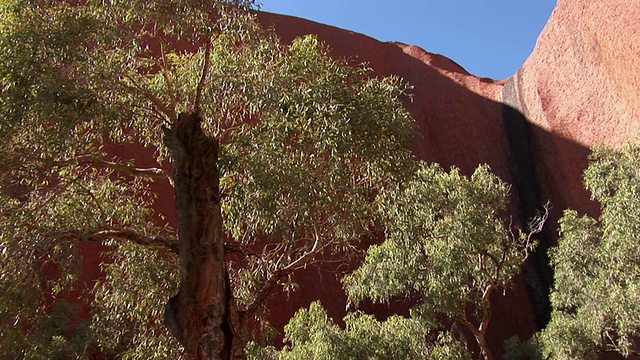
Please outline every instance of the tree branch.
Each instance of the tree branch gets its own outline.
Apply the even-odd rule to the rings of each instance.
[[[167,86],[167,90],[169,94],[172,103],[172,107],[175,109],[177,106],[176,94],[174,88],[174,87],[168,72],[167,62],[165,50],[165,44],[163,38],[160,36],[157,37],[157,39],[160,45],[160,52],[162,63],[162,74],[164,79]]]
[[[259,255],[254,252],[247,246],[242,244],[235,241],[227,240],[224,245],[225,253],[233,253],[238,254],[244,256],[253,256],[258,257]]]
[[[80,239],[96,241],[100,241],[115,238],[130,241],[137,244],[145,246],[153,246],[165,248],[174,253],[178,254],[178,241],[174,238],[158,235],[149,236],[140,234],[132,230],[121,228],[104,228],[88,232],[84,232],[76,230],[66,231],[67,232],[54,233],[49,236],[62,239]]]
[[[482,313],[482,318],[481,323],[478,329],[483,336],[485,334],[492,316],[490,301],[490,296],[495,287],[492,283],[491,285],[487,286],[483,293],[480,306]]]
[[[135,92],[141,95],[149,101],[154,105],[169,119],[173,120],[177,118],[177,114],[174,109],[172,109],[167,106],[157,97],[148,91],[144,90],[141,86],[139,86],[136,82],[131,76],[125,75],[125,78],[130,81],[132,85],[127,84],[122,81],[119,82],[119,84],[127,89]]]
[[[494,280],[494,278],[489,271],[486,266],[485,256],[489,257],[493,261],[495,261],[495,259],[492,255],[485,251],[482,251],[482,252],[478,254],[479,262],[479,267],[483,274],[487,277],[489,282],[492,283],[499,281],[498,280],[497,276]]]
[[[485,306],[485,298],[488,300],[491,292],[492,286],[491,286],[484,290],[486,291],[483,294],[482,307],[483,305],[483,320],[482,318],[481,323],[478,328],[469,320],[464,309],[458,315],[456,320],[466,327],[470,331],[474,337],[480,349],[481,354],[485,360],[492,360],[493,358],[486,341],[485,335],[489,322],[491,316],[490,309],[488,314],[485,313],[484,304]]]
[[[204,62],[202,70],[201,77],[197,86],[196,92],[193,105],[193,109],[198,109],[200,104],[205,83],[209,72],[210,66],[211,38],[207,38],[205,46],[204,58]]]
[[[258,291],[250,304],[244,310],[239,312],[241,322],[253,315],[258,308],[268,296],[274,287],[281,279],[307,264],[325,247],[318,247],[319,243],[319,238],[316,239],[312,248],[297,259],[286,266],[274,272]]]
[[[115,170],[132,176],[150,178],[162,178],[167,179],[172,186],[174,185],[173,176],[169,171],[159,168],[138,168],[134,166],[116,162],[108,161],[92,155],[82,155],[73,159],[57,161],[50,161],[43,159],[39,159],[49,163],[53,166],[58,166],[62,167],[72,165],[77,165],[84,164],[93,165],[97,167],[105,168]]]
[[[542,232],[544,226],[548,218],[550,209],[550,201],[547,201],[543,207],[543,209],[537,213],[535,217],[531,219],[528,225],[528,229],[529,233],[526,238],[523,245],[525,248],[525,253],[527,257],[529,254],[529,248],[533,238],[537,234]]]

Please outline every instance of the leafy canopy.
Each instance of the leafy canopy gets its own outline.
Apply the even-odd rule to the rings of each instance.
[[[639,145],[631,144],[619,151],[603,148],[593,151],[590,164],[585,172],[584,181],[594,200],[602,204],[600,217],[580,216],[575,210],[567,210],[560,222],[560,236],[557,247],[551,250],[551,260],[555,270],[555,283],[551,298],[553,309],[551,321],[542,334],[545,355],[557,359],[571,359],[575,358],[596,359],[600,352],[618,352],[624,355],[637,354],[639,350],[633,346],[633,339],[640,335],[640,251],[638,247],[640,230],[640,149]]]
[[[498,287],[506,283],[512,275],[518,273],[522,258],[518,246],[499,217],[500,212],[504,210],[508,189],[486,166],[480,166],[470,178],[463,177],[455,168],[449,174],[437,166],[424,166],[400,195],[390,193],[380,209],[387,215],[387,238],[385,242],[371,247],[362,266],[344,280],[350,298],[356,303],[367,297],[378,302],[387,301],[396,296],[405,296],[417,291],[422,303],[415,309],[422,308],[427,315],[435,308],[454,317],[463,309],[468,302],[479,303],[485,289],[490,286]]]
[[[487,351],[484,336],[491,317],[490,294],[510,285],[512,277],[517,274],[532,245],[530,236],[515,237],[500,215],[504,210],[509,188],[488,170],[488,166],[480,166],[469,179],[456,169],[446,172],[436,165],[423,164],[410,181],[397,190],[380,193],[378,200],[384,223],[386,239],[381,245],[371,245],[361,266],[343,280],[350,301],[357,303],[366,298],[378,303],[400,298],[411,299],[410,318],[395,316],[381,322],[358,312],[347,315],[345,330],[340,330],[327,316],[318,303],[298,312],[285,329],[291,345],[278,352],[270,348],[257,353],[256,357],[295,358],[328,358],[333,354],[343,354],[345,358],[468,358],[462,332],[469,331],[474,335],[483,352]],[[539,231],[542,219],[531,232]]]
[[[401,104],[406,88],[397,78],[374,78],[369,70],[329,57],[329,50],[313,37],[304,37],[284,47],[271,32],[263,30],[250,13],[218,1],[92,1],[72,6],[63,2],[6,0],[0,3],[0,108],[0,204],[0,348],[4,357],[48,357],[51,351],[66,351],[67,356],[86,356],[98,350],[109,355],[133,358],[180,357],[179,346],[160,325],[163,306],[178,287],[176,231],[163,218],[173,215],[155,201],[166,197],[172,174],[165,169],[168,153],[162,142],[161,126],[172,121],[180,113],[200,109],[205,132],[221,141],[220,176],[224,225],[228,238],[227,249],[235,253],[228,265],[237,306],[255,317],[257,308],[276,285],[284,282],[296,270],[311,263],[321,253],[347,249],[375,226],[375,196],[389,191],[413,173],[416,165],[408,149],[414,122]],[[72,300],[82,290],[91,292],[90,330],[79,345],[62,321],[55,336],[51,335],[52,303],[61,298]],[[103,246],[101,270],[105,273],[91,289],[81,282],[82,248]]]
[[[358,312],[349,314],[344,318],[345,326],[344,330],[335,324],[318,302],[313,302],[309,308],[299,310],[285,328],[285,340],[291,345],[279,351],[272,348],[261,349],[252,344],[248,348],[248,359],[320,359],[413,359],[417,360],[430,358],[439,359],[471,359],[464,348],[448,334],[432,335],[432,325],[417,319],[392,316],[381,323],[375,317]]]

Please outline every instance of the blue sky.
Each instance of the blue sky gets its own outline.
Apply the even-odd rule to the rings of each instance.
[[[365,34],[382,41],[396,41],[419,46],[430,52],[442,54],[452,59],[477,76],[500,79],[513,75],[531,52],[539,35],[555,5],[556,0],[415,0],[393,1],[337,0],[261,0],[264,11],[296,16]]]

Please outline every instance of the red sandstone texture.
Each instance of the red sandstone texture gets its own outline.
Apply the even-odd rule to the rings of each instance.
[[[579,0],[559,0],[531,55],[515,75],[509,79],[515,90],[513,94],[505,94],[505,99],[524,113],[534,129],[532,146],[537,158],[536,165],[541,179],[540,183],[546,196],[552,199],[556,210],[572,207],[587,211],[595,210],[594,205],[588,202],[580,181],[585,162],[586,148],[603,145],[619,147],[628,141],[636,139],[640,133],[640,22],[640,9],[638,2],[622,0],[599,1]]]

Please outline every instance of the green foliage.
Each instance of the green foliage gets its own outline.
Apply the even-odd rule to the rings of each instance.
[[[251,68],[260,69],[261,65],[278,70],[275,75],[258,74],[266,83],[263,88],[241,93],[246,97],[258,92],[257,100],[243,100],[260,108],[255,113],[257,124],[247,123],[236,126],[224,148],[221,187],[226,196],[223,203],[226,229],[232,237],[242,244],[251,245],[261,238],[276,236],[284,241],[282,251],[259,259],[250,268],[259,268],[263,274],[258,279],[236,286],[244,292],[237,294],[240,301],[250,297],[254,291],[252,284],[258,284],[279,268],[311,250],[348,248],[374,227],[375,207],[372,201],[376,192],[392,187],[413,171],[415,164],[408,149],[414,124],[398,98],[403,95],[403,87],[396,78],[372,79],[366,69],[349,67],[344,61],[330,58],[325,47],[311,36],[295,40],[290,47],[257,62]]]
[[[88,4],[103,16],[107,18],[109,23],[116,24],[119,29],[119,34],[123,36],[121,44],[141,33],[139,31],[139,25],[153,33],[161,33],[178,38],[196,38],[208,36],[213,33],[212,19],[218,11],[223,11],[230,5],[245,10],[257,7],[258,3],[254,0],[206,0],[192,1],[162,0],[152,2],[140,0],[127,1],[115,0],[89,0]]]
[[[469,358],[464,348],[460,347],[445,334],[441,334],[436,338],[432,338],[430,324],[410,318],[393,316],[381,322],[371,316],[359,312],[349,314],[344,318],[345,326],[344,330],[334,323],[319,303],[313,302],[309,308],[298,311],[285,328],[285,340],[291,344],[278,352],[273,348],[262,349],[250,344],[248,352],[250,359],[417,359],[434,358],[465,359]]]
[[[229,271],[239,307],[261,303],[256,296],[289,279],[292,272],[315,261],[320,253],[346,250],[372,230],[377,216],[375,194],[388,192],[414,172],[416,166],[408,149],[414,122],[401,104],[407,88],[398,78],[375,78],[367,68],[349,66],[345,60],[332,59],[327,48],[311,35],[284,47],[271,32],[263,30],[246,8],[255,6],[254,1],[92,1],[72,6],[62,1],[1,1],[0,7],[0,90],[0,204],[0,332],[0,348],[6,349],[20,333],[28,333],[44,347],[66,347],[65,338],[40,331],[49,313],[42,302],[46,293],[62,297],[79,285],[81,259],[78,242],[96,242],[108,248],[101,265],[105,274],[91,291],[93,314],[85,343],[113,356],[128,358],[180,357],[180,348],[160,325],[163,305],[176,290],[178,270],[176,255],[145,242],[157,235],[173,238],[176,230],[158,225],[150,179],[161,179],[167,154],[160,127],[174,120],[179,113],[200,109],[206,133],[221,140],[220,169],[224,223],[231,247],[238,250]],[[110,156],[113,152],[137,155],[135,161]],[[155,162],[158,168],[138,169],[136,164]],[[149,151],[155,152],[155,159],[142,158]]]
[[[124,359],[184,359],[181,347],[162,325],[164,306],[169,298],[178,291],[179,281],[179,269],[177,257],[168,255],[161,251],[146,248],[135,244],[125,243],[105,255],[110,258],[110,263],[102,264],[107,277],[97,284],[94,290],[94,313],[91,329],[96,336],[101,353]]]
[[[632,347],[631,338],[640,335],[640,252],[638,248],[640,228],[640,148],[636,145],[630,145],[621,150],[599,149],[592,154],[590,165],[585,172],[585,184],[594,199],[602,205],[599,219],[578,215],[574,210],[567,210],[560,222],[560,239],[557,247],[551,251],[551,258],[555,271],[555,283],[551,298],[553,308],[552,319],[542,336],[547,355],[560,359],[581,358],[597,358],[599,351],[614,351],[626,355],[639,350]]]
[[[343,279],[350,301],[357,303],[367,298],[379,303],[406,297],[415,303],[408,318],[393,316],[381,322],[370,316],[359,313],[347,315],[344,319],[346,326],[343,331],[330,320],[319,304],[314,304],[307,310],[300,311],[289,323],[286,336],[291,345],[283,350],[264,349],[256,352],[258,358],[329,358],[331,354],[341,354],[336,358],[379,359],[410,358],[458,359],[471,358],[463,342],[462,331],[471,331],[479,343],[484,342],[484,335],[490,319],[490,294],[508,286],[531,248],[530,236],[515,237],[500,216],[504,210],[509,188],[488,170],[488,166],[480,166],[469,179],[455,169],[445,173],[439,166],[422,164],[412,179],[398,188],[380,192],[376,200],[382,215],[386,238],[382,244],[371,246],[362,265]],[[543,219],[539,219],[534,231],[538,231]]]
[[[402,93],[397,79],[371,79],[365,69],[349,67],[344,61],[331,59],[326,50],[313,36],[296,40],[270,64],[266,59],[261,60],[264,64],[278,69],[277,82],[290,85],[265,87],[257,125],[247,124],[232,133],[225,155],[228,162],[222,180],[223,192],[230,194],[224,208],[228,221],[228,227],[236,238],[252,237],[258,234],[285,234],[286,238],[295,237],[294,231],[310,236],[315,232],[324,236],[348,240],[353,238],[353,227],[362,227],[365,220],[371,218],[369,202],[375,190],[391,186],[412,170],[413,161],[407,149],[413,122],[397,99]]]
[[[260,118],[257,124],[243,124],[230,135],[230,140],[224,149],[226,162],[222,180],[223,193],[230,194],[224,208],[228,220],[227,225],[237,239],[258,234],[287,233],[293,228],[310,236],[313,231],[323,233],[327,227],[360,225],[357,220],[372,217],[366,213],[373,189],[389,186],[411,171],[412,159],[407,149],[413,122],[397,98],[402,94],[396,79],[371,79],[365,70],[347,66],[344,61],[331,59],[320,43],[313,36],[295,40],[290,48],[269,63],[267,59],[259,59],[260,63],[278,69],[276,81],[282,84],[263,87],[259,96],[262,105],[255,115]],[[337,229],[331,237],[349,238],[353,236],[350,229]],[[257,104],[251,98],[247,103]]]
[[[50,351],[65,344],[61,335],[52,335],[46,331],[46,311],[42,297],[44,293],[63,296],[76,289],[82,259],[76,244],[84,239],[90,241],[89,235],[93,230],[124,226],[141,232],[154,231],[154,226],[147,221],[148,212],[144,182],[138,181],[124,182],[110,179],[107,172],[82,167],[70,166],[63,169],[51,168],[50,177],[31,178],[27,177],[21,178],[16,192],[12,192],[10,188],[4,187],[0,196],[3,206],[0,222],[0,262],[2,270],[0,285],[0,322],[3,330],[2,347],[10,350],[13,336],[5,335],[11,333],[20,338],[24,336],[25,329],[29,329],[29,342],[41,344],[33,350]],[[14,175],[20,172],[20,168],[15,170]]]
[[[506,340],[504,344],[505,353],[503,357],[504,360],[542,360],[542,355],[540,351],[540,345],[538,341],[537,337],[533,337],[527,341],[522,342],[517,335],[513,337]]]
[[[88,322],[83,322],[73,325],[76,315],[75,306],[61,299],[53,305],[48,315],[44,317],[37,323],[32,323],[31,326],[37,327],[37,331],[32,331],[28,334],[11,327],[0,330],[0,334],[6,341],[0,352],[0,357],[4,359],[15,358],[40,359],[85,359],[95,351],[97,347],[88,330]]]
[[[455,169],[448,173],[436,166],[424,166],[418,172],[416,178],[405,187],[400,194],[393,193],[385,194],[381,209],[387,214],[387,238],[384,243],[370,247],[363,265],[344,279],[350,299],[357,303],[366,297],[378,302],[387,301],[394,297],[415,294],[421,299],[416,307],[423,314],[435,314],[434,310],[449,315],[452,319],[464,312],[469,303],[479,305],[487,287],[497,288],[507,285],[511,276],[518,273],[528,244],[519,242],[513,238],[498,215],[504,210],[508,187],[492,174],[486,166],[480,166],[470,178],[464,177]],[[476,319],[481,320],[482,314],[476,313]]]
[[[381,210],[385,215],[386,240],[381,244],[370,247],[363,264],[344,280],[349,299],[357,303],[366,297],[378,302],[388,301],[395,297],[411,297],[416,300],[411,317],[426,322],[444,321],[471,331],[486,357],[489,351],[485,343],[485,333],[491,318],[491,293],[508,286],[512,277],[517,274],[532,245],[530,236],[515,237],[500,216],[504,210],[509,188],[484,166],[479,166],[470,178],[463,177],[455,168],[448,173],[434,165],[423,165],[412,180],[397,193],[381,193]]]

